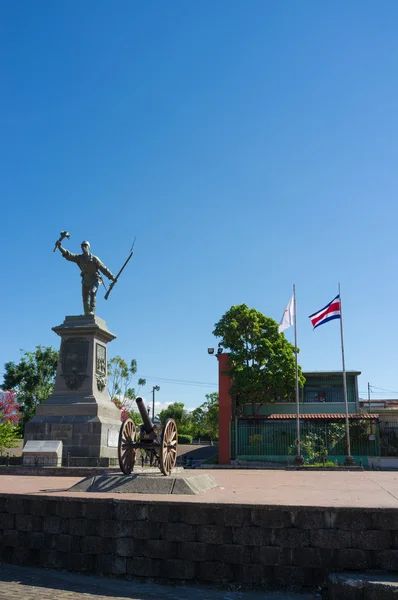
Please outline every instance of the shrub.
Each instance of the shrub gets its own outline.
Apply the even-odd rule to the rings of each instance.
[[[178,443],[181,444],[191,444],[193,439],[191,435],[185,434],[179,434],[178,437]]]
[[[19,430],[18,426],[14,424],[10,421],[5,422],[0,424],[0,454],[9,449],[15,448],[19,444],[17,443]]]
[[[204,464],[218,464],[218,454],[216,454],[216,455],[210,458],[205,461],[204,460]]]

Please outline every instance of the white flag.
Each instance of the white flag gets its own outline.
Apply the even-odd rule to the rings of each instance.
[[[278,332],[280,333],[287,329],[288,328],[293,325],[294,309],[294,294],[293,294],[290,299],[286,308],[284,312],[278,328]]]

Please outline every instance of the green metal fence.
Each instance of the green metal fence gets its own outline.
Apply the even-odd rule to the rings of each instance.
[[[231,423],[231,458],[245,458],[255,460],[260,460],[265,458],[294,456],[296,452],[296,423],[294,419],[287,421],[245,420],[240,419]],[[300,433],[302,453],[305,458],[310,458],[314,451],[318,457],[323,456],[335,457],[347,455],[346,446],[345,421],[332,422],[326,421],[300,421]],[[380,442],[379,423],[375,420],[350,421],[351,454],[358,457],[367,456],[380,456]]]
[[[398,424],[397,420],[392,422],[383,422],[381,425],[380,437],[381,451],[381,456],[398,456]]]

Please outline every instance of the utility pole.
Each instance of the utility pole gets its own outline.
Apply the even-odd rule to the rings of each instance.
[[[354,460],[351,453],[350,433],[349,426],[348,399],[347,388],[345,365],[344,341],[343,338],[343,316],[341,296],[340,289],[340,282],[338,285],[338,293],[340,313],[340,321],[341,343],[342,359],[343,381],[343,386],[345,406],[346,435],[347,452],[344,463],[347,466],[351,466],[355,464]]]
[[[371,396],[370,398],[371,391],[371,387],[369,381],[368,384],[368,401],[369,415],[371,412]]]
[[[160,386],[156,385],[154,387],[153,385],[152,394],[153,398],[152,399],[152,420],[154,419],[155,415],[155,391],[159,391],[160,390]]]
[[[295,284],[293,285],[294,317],[294,334],[295,356],[295,374],[296,382],[295,380],[296,404],[296,437],[297,453],[294,460],[296,466],[302,466],[304,463],[304,459],[301,453],[300,428],[300,418],[299,395],[298,365],[298,359],[297,354],[298,350],[297,341],[297,335],[296,312],[297,314],[296,305],[296,295]]]

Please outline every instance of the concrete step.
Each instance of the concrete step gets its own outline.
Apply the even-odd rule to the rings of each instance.
[[[186,470],[175,468],[176,472],[167,477],[161,474],[157,468],[156,472],[148,472],[134,473],[130,475],[120,474],[89,476],[71,487],[68,491],[74,492],[125,493],[152,494],[180,494],[189,495],[198,494],[209,490],[218,487],[217,483],[211,475],[205,473],[189,474]]]
[[[398,600],[398,577],[394,575],[386,573],[365,574],[357,573],[335,573],[329,576],[328,585],[328,600]]]

